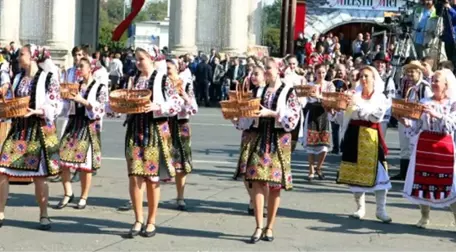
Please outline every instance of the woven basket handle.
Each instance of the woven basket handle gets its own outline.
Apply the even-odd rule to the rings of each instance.
[[[14,91],[13,88],[13,84],[11,83],[9,83],[9,88],[12,95],[12,99],[16,98],[15,97]],[[6,94],[2,94],[2,99],[3,103],[6,103],[6,98],[5,100]]]
[[[249,78],[245,77],[247,78],[244,78],[242,85],[242,96],[243,98],[245,93],[246,95],[250,90],[250,83]]]
[[[240,90],[241,84],[238,83],[240,82],[237,82],[235,88],[237,99],[237,100],[241,100],[242,98],[242,91]]]
[[[410,87],[407,91],[405,97],[405,101],[408,102],[408,98],[410,93],[414,87]]]

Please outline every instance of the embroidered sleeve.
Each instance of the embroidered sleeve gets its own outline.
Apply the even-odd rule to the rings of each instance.
[[[405,119],[410,125],[410,127],[406,128],[405,129],[405,133],[406,137],[411,138],[412,138],[418,134],[421,130],[423,126],[423,120],[425,120],[422,115],[422,119],[418,120],[413,120]]]
[[[287,132],[291,131],[297,127],[300,117],[300,111],[301,107],[295,91],[293,90],[291,94],[289,96],[286,103],[286,107],[283,108],[278,111],[278,121]]]
[[[184,105],[182,109],[183,110],[189,115],[195,115],[198,111],[198,106],[194,92],[194,88],[192,82],[188,82],[190,83],[188,86],[188,90],[187,94],[190,100],[190,104],[189,104],[186,102],[184,102]]]
[[[184,103],[183,99],[179,96],[175,89],[170,86],[172,85],[169,85],[170,81],[166,76],[167,79],[164,85],[165,85],[164,90],[164,94],[166,97],[166,101],[158,105],[161,107],[161,111],[159,111],[158,115],[162,115],[171,117],[177,115],[181,110]]]
[[[443,114],[441,120],[441,127],[443,132],[450,133],[456,131],[456,102],[453,102],[451,106],[450,112],[446,114]]]
[[[249,129],[252,125],[254,120],[253,118],[241,118],[237,121],[232,121],[237,130],[245,130]]]
[[[49,122],[54,122],[60,113],[62,109],[62,103],[60,97],[60,88],[59,83],[57,79],[53,77],[50,81],[48,88],[45,95],[46,95],[45,103],[43,105],[40,109],[42,109],[44,113],[43,118],[44,118]]]
[[[108,90],[107,86],[102,84],[101,89],[97,97],[96,101],[89,102],[92,108],[91,109],[87,109],[87,116],[92,120],[97,120],[102,119],[106,112],[106,110],[105,106],[107,102],[108,98]]]

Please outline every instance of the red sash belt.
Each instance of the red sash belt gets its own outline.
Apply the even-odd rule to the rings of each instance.
[[[377,129],[378,135],[379,140],[384,152],[385,157],[388,153],[388,150],[385,139],[383,135],[382,128],[380,123],[373,123],[368,121],[356,120],[352,120],[351,119],[350,124],[356,126],[360,126],[375,129]]]

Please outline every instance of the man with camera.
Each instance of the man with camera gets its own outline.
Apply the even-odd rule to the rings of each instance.
[[[433,0],[421,0],[421,4],[416,7],[415,8],[411,17],[412,19],[412,38],[417,55],[418,59],[420,59],[431,54],[431,50],[435,50],[438,48],[438,44],[440,40],[437,33],[438,17],[435,6],[434,5]]]

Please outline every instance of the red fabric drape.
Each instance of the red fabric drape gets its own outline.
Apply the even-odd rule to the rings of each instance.
[[[112,41],[119,41],[123,34],[128,28],[131,24],[137,15],[138,15],[145,3],[145,0],[132,0],[131,7],[131,11],[129,15],[119,24],[113,32],[112,35]]]
[[[299,3],[297,4],[296,13],[295,32],[295,39],[297,39],[299,35],[300,32],[304,32],[306,21],[306,4],[304,3]]]

